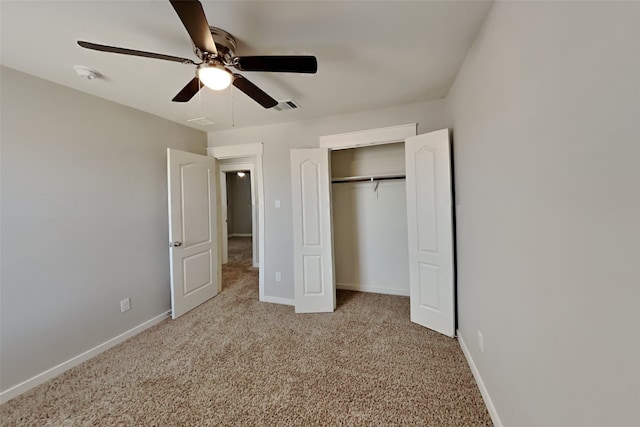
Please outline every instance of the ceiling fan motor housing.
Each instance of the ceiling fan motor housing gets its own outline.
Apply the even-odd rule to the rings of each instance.
[[[210,30],[218,52],[215,57],[220,59],[225,65],[233,65],[233,60],[235,56],[235,52],[237,47],[237,43],[234,37],[229,33],[217,27],[209,26]],[[193,49],[195,54],[202,60],[206,62],[210,60],[210,53],[206,52],[203,52],[194,45]]]

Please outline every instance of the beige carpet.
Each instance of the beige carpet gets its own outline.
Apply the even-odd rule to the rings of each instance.
[[[231,263],[224,270],[224,288],[221,294],[176,321],[167,320],[0,407],[2,426],[177,426],[254,425],[277,426],[349,425],[491,426],[491,422],[471,373],[456,340],[445,337],[409,322],[409,298],[343,291],[338,291],[338,308],[334,314],[295,315],[292,307],[258,302],[257,272],[249,267],[250,239],[237,239],[230,250]]]

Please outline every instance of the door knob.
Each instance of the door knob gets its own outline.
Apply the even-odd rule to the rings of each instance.
[[[182,244],[182,242],[178,241],[174,242],[169,242],[169,246],[172,247],[180,247]]]

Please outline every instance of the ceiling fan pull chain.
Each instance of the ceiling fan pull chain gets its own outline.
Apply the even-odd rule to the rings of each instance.
[[[198,91],[198,99],[199,117],[204,117],[202,106],[202,92],[204,91]]]
[[[235,126],[235,100],[234,93],[235,91],[232,87],[231,94],[231,105],[232,123],[232,128],[236,127]]]

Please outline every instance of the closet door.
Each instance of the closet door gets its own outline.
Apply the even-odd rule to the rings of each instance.
[[[410,301],[411,321],[452,337],[455,335],[455,302],[453,256],[452,201],[449,130],[445,129],[405,139],[406,180],[410,275]]]
[[[332,312],[335,308],[335,285],[333,263],[333,253],[331,209],[329,152],[325,147],[316,149],[296,149],[291,151],[292,196],[294,247],[294,273],[295,313]]]

